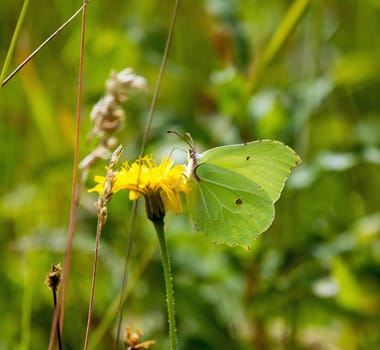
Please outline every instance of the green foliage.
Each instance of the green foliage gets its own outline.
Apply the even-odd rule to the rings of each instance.
[[[280,140],[295,149],[303,161],[289,179],[276,208],[276,217],[271,228],[256,241],[249,252],[215,245],[194,233],[187,215],[166,217],[166,232],[172,263],[177,311],[178,338],[181,349],[380,349],[378,326],[380,322],[380,215],[379,208],[380,172],[379,65],[380,39],[379,2],[374,0],[354,1],[297,1],[293,3],[280,1],[182,0],[147,151],[157,159],[183,144],[165,130],[190,131],[200,149],[264,138]],[[0,348],[47,349],[52,316],[52,293],[43,283],[51,264],[63,261],[70,202],[77,88],[80,23],[79,17],[51,42],[0,91],[0,222],[1,228],[0,307],[2,311]],[[124,157],[133,161],[137,156],[167,34],[172,3],[132,0],[127,2],[92,1],[88,4],[80,153],[81,159],[91,152],[93,143],[86,143],[91,108],[104,93],[104,83],[111,71],[131,67],[148,81],[150,92],[132,97],[124,105],[127,116],[125,129],[118,135],[126,150]],[[133,241],[123,323],[144,330],[144,338],[158,340],[153,349],[167,349],[168,341],[162,268],[154,233],[141,207],[138,211],[137,224]],[[102,234],[90,349],[109,349],[112,344],[127,240],[130,206],[127,196],[120,194],[111,200],[107,223]],[[65,348],[79,349],[83,346],[90,287],[96,219],[93,203],[97,197],[83,191],[78,212],[71,267],[63,338]],[[77,2],[30,2],[7,74],[76,10]],[[0,60],[2,66],[23,5],[10,0],[1,0],[0,5]],[[104,170],[105,161],[91,171],[90,178]],[[175,149],[173,156],[180,158],[182,152]]]

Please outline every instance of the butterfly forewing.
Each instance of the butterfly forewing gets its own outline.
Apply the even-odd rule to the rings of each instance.
[[[265,190],[259,185],[236,172],[208,163],[202,163],[195,170],[198,180],[193,179],[192,183],[192,188],[188,196],[190,210],[196,229],[202,232],[212,241],[234,245],[240,245],[249,247],[253,239],[259,234],[266,230],[272,222],[274,217],[274,211],[273,202]]]
[[[270,140],[261,140],[243,144],[217,147],[209,150],[198,156],[198,164],[206,163],[215,165],[222,168],[231,170],[236,173],[246,177],[258,185],[267,192],[271,200],[275,202],[279,197],[285,182],[290,173],[292,168],[300,162],[299,156],[289,147],[278,141]]]

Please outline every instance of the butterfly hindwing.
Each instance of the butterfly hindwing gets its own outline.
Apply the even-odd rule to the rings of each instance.
[[[193,179],[191,183],[192,189],[188,195],[189,207],[193,221],[197,230],[203,233],[212,241],[234,245],[240,245],[249,247],[253,239],[259,234],[266,230],[272,222],[274,217],[274,209],[273,202],[267,192],[259,185],[239,173],[208,163],[202,163],[195,169],[197,180]]]

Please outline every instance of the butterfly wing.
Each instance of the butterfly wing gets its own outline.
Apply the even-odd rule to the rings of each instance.
[[[194,223],[197,230],[205,234],[211,241],[229,244],[230,245],[240,245],[249,248],[252,240],[269,227],[274,218],[274,209],[273,202],[265,190],[259,185],[238,173],[228,169],[222,168],[213,164],[202,163],[195,170],[198,180],[192,179],[191,184],[192,188],[188,195],[188,206]]]
[[[267,192],[273,202],[277,201],[280,195],[286,180],[290,173],[292,168],[301,162],[300,157],[289,147],[278,141],[270,140],[261,140],[243,144],[217,147],[209,150],[198,156],[198,164],[206,163],[215,165],[221,168],[229,169],[251,180]]]

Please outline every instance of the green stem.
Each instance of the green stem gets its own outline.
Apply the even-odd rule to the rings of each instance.
[[[6,56],[5,61],[1,70],[0,77],[0,82],[3,83],[3,80],[10,64],[11,59],[16,46],[17,40],[20,34],[23,22],[29,6],[30,0],[24,0],[23,6],[18,19],[15,30],[13,34],[9,48]]]
[[[152,221],[154,225],[156,231],[160,246],[162,258],[166,291],[167,300],[168,320],[169,325],[170,345],[170,350],[176,350],[177,344],[176,338],[175,311],[175,303],[174,299],[172,279],[170,263],[165,237],[164,228],[164,223],[162,219],[158,221]]]

